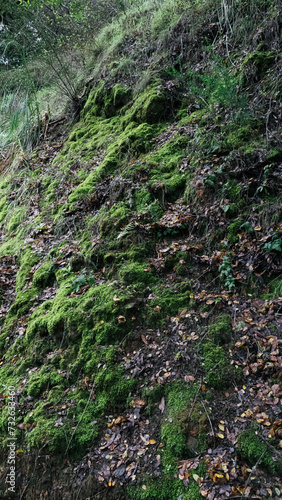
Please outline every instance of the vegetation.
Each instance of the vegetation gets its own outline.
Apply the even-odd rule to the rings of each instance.
[[[281,498],[281,415],[279,409],[281,390],[281,268],[282,244],[281,173],[281,17],[279,1],[177,0],[117,1],[33,0],[25,1],[1,3],[0,110],[0,221],[1,225],[0,330],[0,416],[1,478],[7,472],[9,395],[14,386],[16,394],[16,415],[13,434],[17,442],[17,493],[23,498],[41,498],[44,491],[54,491],[58,498],[84,499],[105,494],[110,498],[192,500],[232,494],[238,496]],[[50,478],[43,470],[43,455],[50,458]],[[0,496],[6,497],[6,486],[1,486]]]

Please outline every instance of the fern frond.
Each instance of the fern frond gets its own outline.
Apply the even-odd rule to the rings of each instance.
[[[121,239],[127,236],[133,232],[134,230],[138,225],[136,221],[132,220],[121,232],[118,236],[117,239]]]

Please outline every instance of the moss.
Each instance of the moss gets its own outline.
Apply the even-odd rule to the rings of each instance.
[[[164,445],[162,453],[162,464],[165,471],[176,472],[176,460],[191,457],[198,453],[203,451],[206,445],[206,431],[207,417],[200,402],[196,402],[196,398],[198,393],[198,386],[196,384],[187,388],[183,383],[175,382],[166,387],[166,398],[167,402],[166,407],[166,412],[163,418],[161,426],[161,438]],[[189,441],[190,432],[197,436],[197,440],[195,440],[195,448],[193,448]]]
[[[128,377],[126,378],[122,367],[116,367],[111,360],[100,369],[95,382],[95,387],[97,390],[97,404],[102,411],[113,409],[122,409],[126,404],[127,399],[129,395],[134,389],[137,381]]]
[[[227,196],[230,200],[230,201],[238,203],[241,197],[242,193],[242,189],[240,184],[234,179],[229,179],[225,184],[223,188]]]
[[[258,147],[263,145],[261,143],[263,140],[258,133],[262,126],[262,121],[252,117],[251,115],[244,115],[243,113],[239,120],[234,119],[229,125],[224,124],[222,125],[223,133],[223,141],[222,145],[230,150],[235,149],[239,149],[243,152],[253,147]],[[257,138],[260,137],[260,140]]]
[[[243,459],[247,460],[250,465],[252,466],[256,465],[265,467],[270,473],[282,475],[282,458],[277,458],[274,453],[274,460],[272,450],[270,446],[266,441],[262,441],[258,433],[255,429],[247,429],[240,434],[237,439],[239,453]]]
[[[158,166],[158,172],[162,173],[166,172],[171,173],[178,164],[180,160],[184,157],[187,152],[187,146],[189,142],[189,137],[180,135],[175,137],[169,141],[164,143],[156,152],[152,153],[146,157],[146,161],[151,164]]]
[[[141,481],[142,485],[128,486],[127,491],[130,499],[137,500],[177,500],[181,497],[181,500],[201,500],[202,496],[200,493],[198,483],[193,479],[190,480],[188,486],[184,486],[182,482],[179,480],[164,475],[159,478],[152,478],[148,479],[148,476]],[[205,475],[205,465],[200,465],[197,469],[190,471],[194,474],[199,475],[200,478]]]
[[[97,176],[96,172],[91,172],[86,178],[79,186],[75,188],[69,196],[69,201],[71,204],[75,204],[77,202],[82,198],[89,195],[93,192],[97,180]]]
[[[50,176],[48,176],[44,179],[43,186],[43,191],[44,195],[41,199],[40,204],[41,208],[48,207],[52,202],[56,200],[56,194],[58,190],[60,183],[59,179],[54,179]]]
[[[125,130],[120,130],[120,123],[117,125],[111,121],[112,130],[115,134],[115,140],[110,135],[109,124],[109,120],[104,120],[90,127],[89,133],[91,137],[91,141],[85,143],[83,147],[91,151],[97,148],[99,144],[97,142],[100,135],[106,144],[109,144],[103,161],[94,171],[89,174],[83,182],[73,190],[69,197],[69,203],[75,203],[92,192],[96,184],[106,176],[113,173],[126,155],[133,155],[147,151],[149,147],[151,138],[157,134],[158,129],[154,126],[144,123],[139,124],[135,122],[131,122],[126,126]],[[81,141],[77,141],[76,147],[81,149]]]
[[[52,387],[59,386],[60,389],[63,390],[67,387],[68,383],[66,378],[61,376],[57,371],[50,372],[48,368],[44,366],[41,370],[33,374],[29,379],[28,383],[27,388],[24,388],[23,393],[33,397],[38,397],[42,393],[47,390],[51,389]]]
[[[7,224],[7,231],[8,233],[12,233],[18,227],[25,217],[27,212],[27,207],[23,206],[19,207],[17,207],[13,212]]]
[[[222,347],[214,345],[212,342],[207,342],[204,346],[203,353],[204,351],[204,368],[206,372],[206,380],[209,385],[215,389],[219,389],[224,387],[228,384],[229,380],[229,376],[226,369],[229,363],[224,351]]]
[[[241,226],[243,222],[241,219],[237,219],[229,225],[227,229],[227,235],[228,241],[232,244],[234,244],[238,242],[238,234],[239,234],[241,230]]]
[[[152,196],[148,189],[141,189],[135,191],[134,196],[135,205],[137,212],[141,211],[149,206],[152,200]]]
[[[190,301],[190,287],[189,283],[185,283],[183,287],[179,285],[175,286],[175,288],[167,287],[163,285],[152,289],[157,297],[150,300],[148,306],[146,313],[146,321],[148,325],[156,326],[160,326],[165,320],[165,315],[172,316],[176,316],[180,312],[186,307],[189,307]]]
[[[89,95],[83,110],[82,116],[86,118],[97,116],[102,116],[107,118],[111,117],[115,115],[118,109],[125,105],[130,99],[131,93],[130,89],[126,88],[119,83],[115,84],[112,89],[107,89],[104,81],[100,81],[96,87],[92,89]]]
[[[14,318],[18,318],[22,316],[28,312],[31,305],[31,303],[35,298],[38,292],[36,289],[32,288],[31,289],[27,289],[18,293],[14,302],[10,309],[7,317],[8,321],[14,317]]]
[[[51,262],[46,262],[40,266],[35,272],[33,276],[33,280],[32,283],[35,287],[39,289],[43,289],[47,286],[52,284],[54,280],[55,276],[54,271],[54,267]]]
[[[22,288],[23,288],[26,283],[26,278],[30,277],[29,276],[29,273],[34,265],[38,263],[39,259],[39,258],[38,254],[33,251],[32,251],[31,247],[27,247],[20,257],[20,266],[19,270],[17,274],[16,289],[18,293]]]
[[[187,125],[191,123],[197,123],[201,121],[203,119],[207,117],[207,110],[208,109],[204,108],[193,112],[187,116],[185,116],[179,120],[179,126],[183,126]]]
[[[269,51],[263,50],[263,43],[258,45],[256,50],[248,54],[244,59],[241,66],[242,71],[246,74],[246,78],[250,79],[250,73],[253,78],[257,79],[263,77],[271,65],[275,61],[276,55],[276,51]]]
[[[99,222],[99,227],[101,236],[108,238],[110,235],[112,239],[115,233],[117,235],[118,230],[128,222],[130,211],[128,204],[123,202],[117,202],[108,212],[104,211],[101,215]]]
[[[159,122],[171,113],[171,104],[167,92],[162,87],[162,82],[160,78],[155,77],[145,89],[134,101],[132,106],[125,117],[125,123],[136,121],[143,124],[145,122],[151,124]]]
[[[212,323],[209,327],[208,331],[209,337],[211,337],[213,341],[216,345],[221,345],[229,343],[231,341],[232,331],[232,325],[230,316],[227,314],[220,314]]]
[[[159,280],[154,274],[148,263],[129,262],[125,262],[119,269],[119,276],[122,282],[126,285],[134,284],[137,288],[141,286],[143,288],[149,285],[155,284]]]

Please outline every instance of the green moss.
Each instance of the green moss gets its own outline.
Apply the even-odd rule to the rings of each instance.
[[[120,366],[116,367],[110,359],[100,370],[96,378],[95,387],[97,390],[97,404],[102,411],[105,411],[109,409],[118,409],[124,408],[129,394],[133,391],[136,386],[136,381],[128,377],[126,378],[123,370]]]
[[[262,78],[275,60],[276,56],[276,51],[269,51],[263,50],[263,42],[258,45],[256,50],[248,54],[244,59],[241,66],[243,73],[246,73],[246,78],[250,78],[250,72],[254,78]]]
[[[27,207],[23,206],[19,207],[17,207],[13,212],[7,224],[7,230],[10,234],[11,233],[18,227],[25,217],[27,212]]]
[[[204,351],[204,368],[206,372],[206,380],[209,385],[215,389],[219,389],[227,385],[229,381],[229,376],[226,369],[229,363],[224,351],[222,347],[214,345],[212,342],[209,342],[204,345],[203,353]]]
[[[15,300],[9,311],[7,318],[8,322],[6,323],[8,324],[10,319],[14,318],[18,318],[22,316],[28,312],[31,305],[31,303],[35,298],[39,291],[33,288],[30,288],[23,291],[19,292],[18,292]]]
[[[200,122],[203,118],[207,117],[207,110],[208,109],[204,108],[193,112],[187,116],[187,111],[185,116],[182,117],[179,122],[179,126],[183,126],[187,125],[191,123],[196,123]]]
[[[54,180],[51,176],[47,176],[44,180],[43,185],[43,191],[44,195],[41,199],[41,200],[40,204],[41,208],[48,207],[56,199],[56,195],[58,188],[60,184],[60,180],[55,178]]]
[[[132,284],[138,288],[139,287],[143,288],[150,284],[154,284],[159,280],[154,274],[148,263],[129,262],[125,262],[119,269],[119,276],[122,282],[126,285]]]
[[[112,89],[107,89],[104,81],[100,81],[97,86],[90,92],[86,103],[84,107],[82,115],[86,118],[97,116],[102,116],[108,118],[115,115],[118,109],[125,105],[129,101],[131,94],[130,89],[126,88],[119,83],[115,84]]]
[[[233,202],[239,203],[238,202],[241,197],[242,193],[242,189],[240,184],[234,179],[229,179],[225,184],[223,189],[229,199]]]
[[[75,188],[69,196],[69,203],[74,204],[82,198],[91,194],[94,190],[97,180],[97,176],[96,172],[91,172],[86,178],[79,186]]]
[[[67,379],[59,374],[56,370],[51,372],[49,368],[44,366],[41,370],[31,375],[28,382],[27,388],[24,388],[23,393],[33,397],[37,397],[46,390],[48,390],[53,387],[58,386],[62,391],[68,386]]]
[[[259,146],[263,140],[258,133],[262,126],[262,122],[255,118],[250,115],[246,115],[244,113],[236,120],[235,118],[229,125],[223,124],[222,126],[224,134],[224,139],[223,146],[231,150],[234,149],[239,149],[247,152],[247,150],[253,147]],[[260,137],[260,140],[257,138]]]
[[[101,236],[109,238],[109,237],[113,238],[121,228],[123,226],[128,222],[129,215],[131,211],[130,210],[128,204],[123,202],[117,202],[108,212],[104,211],[101,215],[99,222],[99,227]]]
[[[189,307],[190,301],[190,287],[188,282],[182,286],[178,285],[173,288],[169,287],[165,287],[164,285],[154,288],[153,291],[156,296],[157,297],[150,300],[146,312],[146,321],[148,325],[156,326],[160,326],[165,320],[166,315],[172,316],[176,316],[180,312],[186,307]]]
[[[163,476],[159,478],[150,478],[148,481],[148,476],[142,481],[142,485],[128,486],[127,491],[130,499],[137,500],[177,500],[181,497],[181,500],[201,500],[202,496],[199,490],[199,486],[195,480],[191,479],[188,486],[184,486],[182,482],[169,476]],[[196,469],[192,471],[192,472],[200,477],[205,475],[205,465],[201,465]]]
[[[148,189],[139,189],[141,190],[136,190],[134,194],[135,205],[137,212],[141,211],[149,206],[152,200],[152,196]]]
[[[175,382],[166,387],[166,411],[161,426],[161,438],[164,445],[162,453],[162,464],[166,472],[172,472],[176,471],[176,460],[191,457],[198,453],[203,451],[206,445],[206,433],[207,417],[200,402],[196,402],[196,398],[198,393],[198,387],[196,384],[187,388],[183,383]],[[195,449],[189,442],[190,431],[193,431],[193,435],[198,436],[194,443]]]
[[[43,289],[47,286],[53,283],[55,276],[54,271],[54,267],[51,262],[46,262],[40,266],[35,272],[33,276],[33,280],[32,283],[35,287],[39,289]]]
[[[181,135],[173,138],[169,141],[164,143],[154,154],[150,153],[146,158],[146,162],[154,164],[158,167],[158,172],[162,173],[166,172],[171,173],[178,164],[180,160],[184,157],[187,152],[187,146],[189,142],[189,137]]]
[[[38,254],[31,250],[31,247],[27,247],[25,251],[22,254],[20,258],[20,266],[19,270],[17,274],[16,289],[18,293],[22,288],[23,288],[26,283],[26,278],[30,277],[29,276],[29,273],[33,266],[38,263],[39,259],[39,258]]]
[[[152,81],[138,97],[134,101],[132,106],[125,117],[125,123],[136,121],[143,124],[145,122],[151,124],[160,122],[164,117],[169,115],[171,111],[171,105],[168,94],[162,87],[162,80],[156,77],[152,79]]]
[[[227,235],[228,241],[232,244],[234,244],[238,242],[238,235],[241,231],[241,226],[243,222],[241,219],[237,219],[229,225],[227,229]]]
[[[258,465],[258,467],[262,466],[266,468],[270,473],[275,474],[279,474],[281,477],[282,471],[282,458],[278,458],[278,461],[274,450],[274,456],[270,445],[266,442],[261,440],[258,431],[255,431],[255,429],[247,429],[240,434],[237,439],[238,446],[238,450],[242,458],[248,461],[251,466]]]
[[[149,147],[151,138],[157,134],[158,129],[154,126],[144,123],[139,124],[135,122],[131,122],[126,126],[125,130],[121,130],[119,121],[116,125],[111,121],[115,135],[114,141],[110,135],[109,124],[109,120],[103,120],[90,127],[89,133],[91,137],[91,141],[85,143],[83,147],[91,151],[97,148],[99,144],[98,140],[101,135],[103,140],[108,146],[105,157],[102,163],[96,167],[95,171],[90,173],[86,179],[73,190],[69,197],[69,203],[75,203],[92,192],[97,182],[101,180],[106,176],[113,173],[127,154],[131,155],[141,153],[147,151]],[[81,149],[81,141],[77,141],[76,147]],[[84,142],[86,137],[84,135]]]
[[[227,314],[220,314],[212,323],[209,327],[208,331],[209,337],[211,337],[213,341],[216,345],[222,345],[230,342],[232,334],[232,325],[230,316]]]

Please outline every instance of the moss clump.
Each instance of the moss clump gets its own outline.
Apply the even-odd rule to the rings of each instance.
[[[7,225],[7,232],[12,233],[18,227],[25,217],[27,212],[27,207],[21,206],[23,207],[18,207],[18,208],[14,210],[11,216]]]
[[[204,364],[204,368],[206,372],[206,380],[208,384],[212,387],[216,389],[220,389],[228,384],[228,376],[226,368],[228,364],[228,360],[222,347],[214,345],[212,342],[207,342],[204,347],[204,358],[205,356]]]
[[[238,436],[237,440],[238,446],[238,450],[242,458],[248,461],[251,466],[256,465],[259,461],[259,464],[263,465],[270,473],[282,475],[282,457],[277,458],[273,459],[273,453],[271,453],[271,449],[269,444],[261,440],[258,433],[253,429],[249,429],[244,431]]]
[[[195,450],[189,449],[188,434],[195,425],[197,429],[197,434],[204,433],[205,421],[199,420],[199,416],[205,418],[204,412],[200,410],[198,406],[195,409],[194,400],[197,393],[197,385],[186,388],[184,384],[178,383],[173,383],[168,388],[167,407],[166,414],[163,420],[161,428],[161,438],[165,445],[162,458],[163,467],[169,467],[173,470],[176,465],[176,460],[180,458],[186,458],[194,455]]]
[[[203,498],[200,492],[198,483],[193,479],[191,479],[188,486],[184,486],[182,482],[179,480],[163,475],[162,477],[149,479],[147,477],[142,481],[142,485],[131,486],[126,489],[130,499],[135,500],[176,500],[180,498],[183,500],[200,500]],[[204,476],[206,470],[205,465],[200,465],[197,469],[190,471],[200,477]]]
[[[150,124],[157,123],[162,120],[165,116],[167,117],[171,112],[171,103],[168,94],[162,87],[162,82],[159,78],[155,78],[135,100],[132,106],[125,117],[125,122],[134,121],[141,123],[145,122]]]
[[[109,409],[122,409],[126,404],[127,399],[129,395],[134,389],[136,386],[137,381],[130,378],[126,378],[122,367],[116,367],[112,361],[108,361],[100,370],[96,378],[95,387],[97,391],[97,405],[102,412]]]
[[[216,319],[210,326],[208,330],[209,335],[213,341],[217,345],[222,345],[230,342],[232,334],[232,325],[230,316],[227,314],[220,314]]]
[[[34,274],[32,283],[35,287],[39,289],[43,289],[54,281],[55,278],[54,267],[50,262],[46,262],[36,270]]]
[[[157,134],[159,127],[143,123],[130,122],[123,130],[119,121],[99,119],[93,124],[88,125],[82,138],[74,140],[75,148],[81,150],[93,151],[100,146],[108,145],[103,162],[99,165],[87,176],[85,180],[78,185],[72,192],[69,197],[69,203],[75,203],[92,192],[97,183],[108,175],[114,173],[119,164],[129,155],[135,155],[148,151],[152,137]],[[82,135],[83,129],[79,129]]]
[[[100,116],[108,118],[114,116],[121,107],[128,103],[131,96],[131,92],[130,89],[126,88],[119,83],[118,83],[111,88],[107,89],[104,81],[100,81],[96,87],[90,92],[82,113],[83,117],[88,118],[95,116]]]
[[[159,280],[154,274],[148,263],[130,262],[126,262],[120,267],[119,272],[119,276],[122,282],[126,285],[132,285],[138,288],[154,284]]]
[[[30,247],[27,247],[25,251],[22,254],[20,258],[20,266],[19,270],[17,274],[16,287],[16,291],[18,292],[23,288],[26,283],[26,278],[30,277],[29,276],[29,273],[33,266],[38,263],[39,259],[39,258],[38,254],[33,251],[32,251]]]
[[[241,66],[242,71],[246,74],[248,79],[252,76],[253,78],[258,79],[262,78],[267,71],[275,60],[276,56],[276,51],[269,51],[263,50],[263,43],[260,43],[255,51],[248,54],[244,59]]]
[[[241,230],[241,226],[243,222],[241,219],[237,219],[227,227],[227,235],[228,241],[232,244],[234,244],[238,242],[238,234],[239,234]]]
[[[174,316],[178,314],[180,311],[189,306],[190,300],[190,288],[189,283],[185,283],[180,286],[175,286],[175,288],[166,287],[162,285],[153,289],[153,291],[156,297],[150,300],[148,306],[146,313],[146,321],[148,325],[155,326],[162,324],[165,320],[164,315]]]
[[[229,179],[224,186],[223,189],[230,201],[238,203],[238,201],[241,197],[242,189],[241,185],[234,179]]]
[[[44,366],[39,372],[37,372],[30,377],[27,388],[23,390],[23,394],[27,394],[33,397],[37,397],[43,392],[52,388],[53,387],[58,386],[62,390],[64,390],[68,384],[66,378],[59,374],[56,370],[51,372],[49,368]]]

